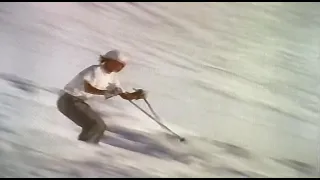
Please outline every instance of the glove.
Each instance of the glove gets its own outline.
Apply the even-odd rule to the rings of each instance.
[[[120,87],[117,87],[117,86],[113,84],[109,84],[109,85],[106,90],[105,96],[116,95],[118,95],[124,92],[123,91]]]
[[[135,96],[135,99],[145,99],[146,97],[146,92],[144,90],[140,89],[135,89],[135,92],[131,93]]]

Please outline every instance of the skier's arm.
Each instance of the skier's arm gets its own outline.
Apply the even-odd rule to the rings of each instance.
[[[95,68],[90,69],[90,71],[86,72],[85,76],[84,74],[84,80],[83,78],[84,84],[84,91],[91,94],[98,95],[104,95],[106,92],[106,90],[102,90],[98,89],[95,87],[98,83],[96,79],[97,75],[96,75],[99,68],[95,67]]]
[[[138,99],[138,96],[133,93],[135,92],[132,93],[127,92],[119,94],[120,97],[126,100],[129,100]]]
[[[118,94],[122,99],[128,100],[139,99],[141,98],[141,93],[139,92],[135,92],[129,93],[131,92],[126,92],[121,86],[121,84],[119,80],[119,78],[118,80],[116,76],[115,85],[120,91],[118,92],[123,92]]]
[[[141,88],[140,90],[136,90],[136,91],[131,93],[127,92],[119,94],[121,98],[122,98],[126,100],[141,99],[145,98],[145,93]]]
[[[85,92],[92,94],[99,95],[105,95],[107,91],[105,90],[100,90],[96,88],[91,85],[85,80],[84,83],[84,88]]]
[[[92,94],[99,95],[105,95],[110,93],[110,90],[101,90],[94,87],[89,83],[86,81],[84,81],[84,88],[85,92]],[[130,93],[122,93],[120,94],[118,94],[122,97],[126,97],[130,98],[130,96],[131,98]],[[121,94],[122,94],[124,96],[121,96]],[[129,94],[128,96],[125,94]]]
[[[86,81],[85,80],[84,85],[85,92],[97,95],[104,95],[110,91],[106,90],[100,90],[92,86]],[[130,93],[128,92],[120,93],[119,96],[124,99],[127,100],[140,99],[142,95],[142,93],[138,91]]]

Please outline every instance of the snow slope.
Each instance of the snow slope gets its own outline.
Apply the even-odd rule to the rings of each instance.
[[[0,146],[1,152],[0,177],[314,177],[318,176],[319,108],[319,37],[319,19],[318,4],[312,3],[118,3],[0,3],[0,108]],[[188,143],[182,144],[167,136],[161,128],[133,106],[118,98],[106,101],[98,100],[89,103],[101,112],[110,129],[100,146],[93,146],[75,140],[80,129],[58,112],[55,106],[58,91],[80,70],[96,62],[98,55],[112,48],[117,48],[127,52],[131,59],[126,71],[121,73],[122,84],[129,90],[133,87],[144,88],[150,91],[150,102],[169,127],[187,137]]]

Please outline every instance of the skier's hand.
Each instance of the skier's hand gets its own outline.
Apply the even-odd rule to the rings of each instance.
[[[117,87],[115,88],[109,92],[114,95],[118,95],[124,92],[123,91],[121,88]]]
[[[135,92],[131,93],[134,95],[136,100],[141,99],[145,99],[146,97],[146,92],[144,90],[140,89],[136,89]]]
[[[113,84],[109,84],[109,86],[108,86],[105,94],[107,95],[111,95],[109,94],[114,95],[118,95],[124,92],[123,91],[120,87],[117,87],[117,86]]]
[[[121,97],[126,100],[135,100],[142,99],[146,98],[146,92],[141,89],[137,89],[139,90],[135,90],[135,92],[129,93],[124,93],[120,94]]]

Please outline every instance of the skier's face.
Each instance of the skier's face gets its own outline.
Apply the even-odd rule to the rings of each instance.
[[[118,72],[122,70],[125,66],[125,64],[115,60],[109,60],[104,63],[103,64],[103,68],[108,72]]]

